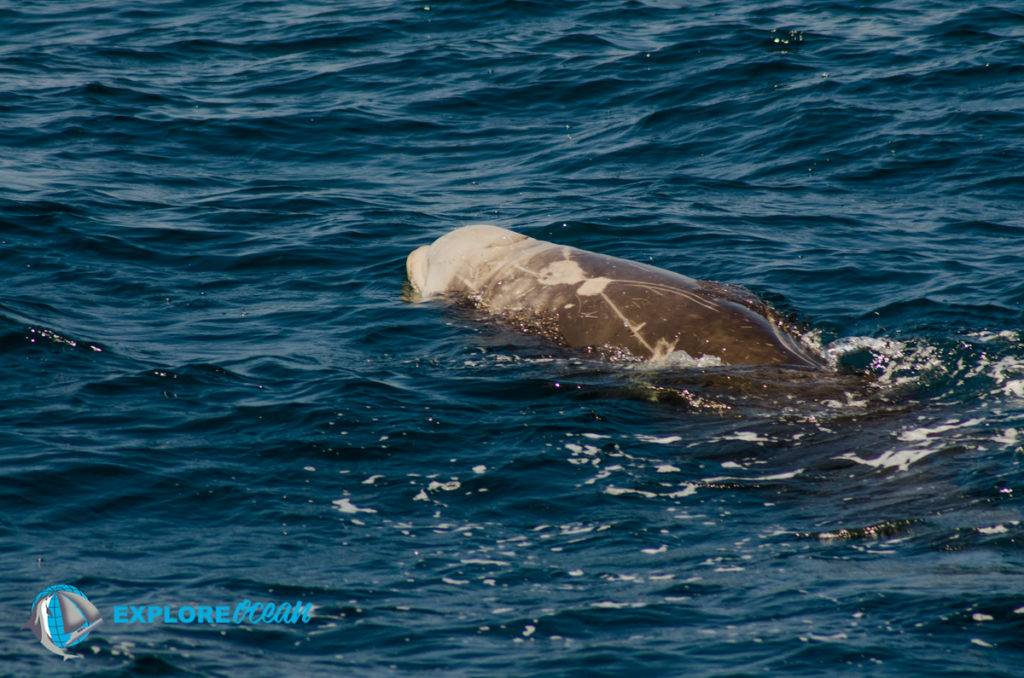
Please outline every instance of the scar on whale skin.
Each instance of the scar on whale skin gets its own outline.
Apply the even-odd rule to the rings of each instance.
[[[569,347],[624,350],[643,358],[658,360],[680,350],[694,358],[711,357],[732,365],[790,365],[822,369],[827,363],[798,340],[776,311],[742,287],[700,280],[641,263],[535,239],[488,224],[461,227],[412,252],[407,259],[407,276],[420,301],[438,297],[456,301],[467,301],[498,318],[506,319],[526,331],[536,332]]]

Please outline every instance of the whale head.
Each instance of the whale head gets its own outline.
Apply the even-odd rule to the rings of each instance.
[[[506,256],[508,247],[530,240],[527,236],[492,225],[479,224],[463,227],[449,232],[429,245],[419,247],[408,256],[406,263],[407,277],[421,299],[426,299],[452,290],[455,286],[472,291],[477,288],[475,281],[487,278],[488,271],[487,263],[500,256]]]

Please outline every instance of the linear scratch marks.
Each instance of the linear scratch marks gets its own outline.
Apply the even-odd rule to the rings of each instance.
[[[692,292],[678,288],[659,283],[651,283],[639,281],[625,280],[619,280],[618,282],[624,286],[631,286],[678,296],[711,311],[717,311],[718,307],[712,302]]]
[[[472,280],[463,275],[459,275],[458,278],[459,283],[462,285],[473,294],[479,293],[479,289],[470,281]]]
[[[506,264],[505,269],[510,268],[544,284],[578,284],[576,295],[580,318],[596,318],[600,316],[594,311],[585,312],[582,297],[599,296],[608,307],[646,351],[654,357],[663,357],[675,349],[675,342],[660,340],[654,344],[642,333],[647,323],[636,323],[629,318],[624,310],[609,296],[607,289],[610,284],[616,283],[627,288],[638,288],[655,293],[676,297],[711,311],[718,310],[713,303],[688,290],[661,283],[590,276],[583,272],[572,256],[572,248],[563,247],[558,249],[561,258],[549,262],[537,270],[528,266],[530,260],[525,257],[520,257]],[[571,272],[564,262],[569,262],[573,267]],[[640,310],[634,301],[634,310]]]
[[[640,332],[646,323],[635,325],[626,317],[609,297],[606,293],[601,292],[600,295],[617,316],[623,321],[633,335],[647,350],[653,354],[655,353],[654,347],[649,344]]]
[[[531,276],[538,279],[540,275],[539,272],[522,265],[517,261],[510,263],[510,266],[520,271],[527,273]]]

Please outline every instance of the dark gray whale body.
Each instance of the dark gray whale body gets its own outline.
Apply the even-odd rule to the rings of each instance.
[[[708,357],[732,365],[787,365],[824,369],[825,361],[796,339],[776,311],[743,288],[704,281],[628,260],[538,240],[494,226],[478,225],[457,229],[408,255],[407,270],[410,282],[422,300],[437,296],[465,300],[527,331],[539,333],[567,346],[603,350],[624,349],[639,357],[658,360],[681,350],[694,359]]]

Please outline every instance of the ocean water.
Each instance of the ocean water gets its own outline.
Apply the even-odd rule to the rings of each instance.
[[[360,2],[44,2],[0,3],[0,563],[0,675],[491,676],[1018,675],[1024,636],[1024,12],[1017,2]],[[439,303],[409,304],[403,297],[405,255],[455,227],[480,222],[751,289],[793,319],[834,365],[835,374],[812,380],[676,362],[654,365],[580,355]],[[65,663],[22,628],[36,594],[57,583],[79,587],[105,617]],[[314,605],[307,623],[119,623],[117,606],[232,606],[243,600]]]

